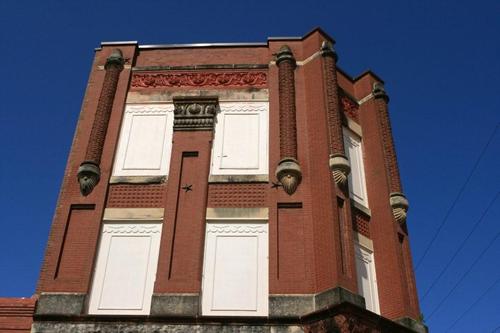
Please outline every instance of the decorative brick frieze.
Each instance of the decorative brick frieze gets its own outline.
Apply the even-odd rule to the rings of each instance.
[[[227,183],[229,184],[210,184],[208,191],[208,207],[265,207],[267,204],[267,189],[270,185],[263,183],[249,183],[233,184]]]
[[[114,208],[153,208],[162,207],[165,193],[166,193],[166,184],[111,184],[109,187],[109,192],[106,206]]]
[[[372,93],[374,97],[379,119],[379,125],[382,137],[382,141],[384,152],[384,160],[389,180],[389,187],[391,192],[390,197],[390,203],[392,208],[394,219],[403,225],[406,221],[407,211],[409,206],[408,201],[402,192],[402,188],[398,166],[397,159],[388,109],[389,98],[382,83],[377,82],[373,84]]]
[[[353,208],[352,213],[352,227],[354,231],[359,233],[368,238],[370,238],[370,230],[369,217],[355,208]]]
[[[86,196],[92,192],[94,188],[100,180],[100,164],[102,152],[115,95],[120,73],[123,69],[124,61],[121,50],[115,49],[107,59],[105,66],[106,71],[103,84],[98,102],[97,107],[88,145],[86,151],[85,160],[80,166],[78,173],[78,180],[80,184],[80,191],[82,195]]]
[[[223,72],[189,72],[167,73],[134,73],[131,82],[131,88],[139,89],[144,88],[160,88],[183,87],[249,87],[262,88],[267,86],[267,73],[263,71],[225,71]]]
[[[277,55],[276,63],[279,69],[279,113],[280,135],[280,155],[281,159],[276,170],[276,176],[282,185],[285,192],[291,195],[295,192],[302,179],[302,174],[300,166],[297,160],[297,140],[296,117],[295,90],[295,74],[296,62],[291,50],[287,45],[283,45],[280,49]]]
[[[217,97],[177,97],[173,99],[174,105],[174,131],[185,130],[183,131],[202,130],[213,130],[215,116],[218,106],[218,101]]]
[[[323,71],[324,77],[327,118],[329,142],[329,149],[330,155],[329,166],[336,183],[344,189],[347,182],[347,177],[350,171],[350,166],[345,154],[342,127],[342,115],[340,111],[338,91],[338,85],[336,63],[338,57],[331,43],[324,41],[321,48],[321,54],[323,58]]]

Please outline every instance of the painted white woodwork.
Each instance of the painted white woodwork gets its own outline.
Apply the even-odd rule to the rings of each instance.
[[[257,102],[245,101],[243,102],[221,102],[216,124],[214,142],[212,153],[211,175],[245,175],[268,174],[268,102]]]
[[[372,251],[356,243],[355,244],[355,249],[356,263],[357,275],[358,291],[365,299],[365,304],[367,309],[378,314],[380,313],[378,295],[377,284],[374,259]]]
[[[350,196],[357,202],[366,207],[368,207],[368,203],[364,167],[362,145],[361,138],[353,132],[343,127],[344,143],[345,151],[351,167],[351,171],[348,177]]]
[[[251,222],[228,222],[222,223],[208,222],[206,230],[202,293],[202,314],[208,316],[267,316],[268,312],[268,223],[256,223]]]
[[[89,314],[99,314],[148,315],[150,311],[151,301],[156,273],[162,224],[142,222],[138,223],[122,223],[105,222],[103,226],[89,303]]]
[[[145,105],[127,105],[125,110],[118,147],[116,155],[113,176],[149,176],[166,175],[168,172],[171,151],[173,130],[173,104],[162,104],[154,105],[149,104]]]

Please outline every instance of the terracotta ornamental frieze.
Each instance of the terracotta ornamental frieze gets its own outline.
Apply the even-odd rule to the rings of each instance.
[[[358,110],[359,106],[352,100],[348,97],[343,95],[341,95],[340,100],[343,112],[349,117],[353,119],[354,120],[359,121],[359,117]]]
[[[267,73],[262,71],[226,71],[222,72],[192,72],[160,73],[134,73],[132,77],[131,88],[153,88],[176,87],[199,87],[203,86],[218,87],[242,87],[240,86],[265,87],[267,84]]]

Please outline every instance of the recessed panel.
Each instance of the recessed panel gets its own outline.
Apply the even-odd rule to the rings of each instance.
[[[216,246],[212,310],[257,310],[257,294],[258,254],[258,237],[218,236],[216,239]]]
[[[142,309],[148,268],[148,262],[151,244],[151,237],[112,236],[110,243],[101,295],[99,303],[99,309],[133,309],[138,310]]]
[[[100,241],[89,302],[89,314],[135,314],[140,315],[149,314],[156,272],[159,250],[159,242],[161,234],[161,223],[154,222],[120,223],[104,223]]]
[[[224,118],[223,137],[223,143],[221,161],[221,169],[259,169],[259,114],[248,114],[242,113],[240,114],[225,114]]]
[[[159,170],[161,166],[164,146],[164,139],[166,132],[167,115],[132,115],[130,132],[128,139],[123,167],[124,170],[139,169],[146,170]]]
[[[208,316],[268,316],[268,227],[267,223],[248,223],[231,222],[227,223],[207,223],[203,271],[202,294],[202,314]]]

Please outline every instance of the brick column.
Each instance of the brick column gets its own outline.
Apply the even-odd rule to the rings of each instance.
[[[331,43],[325,41],[322,45],[321,50],[321,54],[323,58],[323,68],[326,91],[326,104],[327,118],[329,133],[329,150],[330,154],[329,165],[335,182],[343,189],[347,183],[347,177],[350,171],[350,165],[348,160],[345,155],[342,127],[342,117],[339,105],[337,75],[336,63],[338,59],[337,55]]]
[[[120,49],[115,49],[107,59],[105,66],[106,71],[100,96],[99,97],[97,108],[85,157],[85,161],[80,164],[77,177],[80,184],[80,191],[82,195],[86,196],[91,193],[99,181],[101,172],[99,165],[100,164],[103,147],[118,82],[120,74],[123,69],[124,60]]]
[[[302,175],[301,169],[297,157],[297,144],[296,121],[295,88],[295,76],[294,72],[296,67],[295,59],[291,50],[286,44],[279,49],[276,62],[279,70],[279,113],[280,135],[280,161],[276,170],[276,176],[283,186],[285,192],[291,195],[295,192],[301,181]]]
[[[407,211],[409,206],[408,201],[402,192],[402,188],[393,138],[388,108],[389,97],[388,97],[382,84],[378,82],[374,83],[372,92],[375,99],[375,105],[378,112],[380,130],[382,135],[382,141],[384,149],[384,161],[388,174],[390,194],[390,204],[392,208],[394,219],[402,225],[406,222]]]

